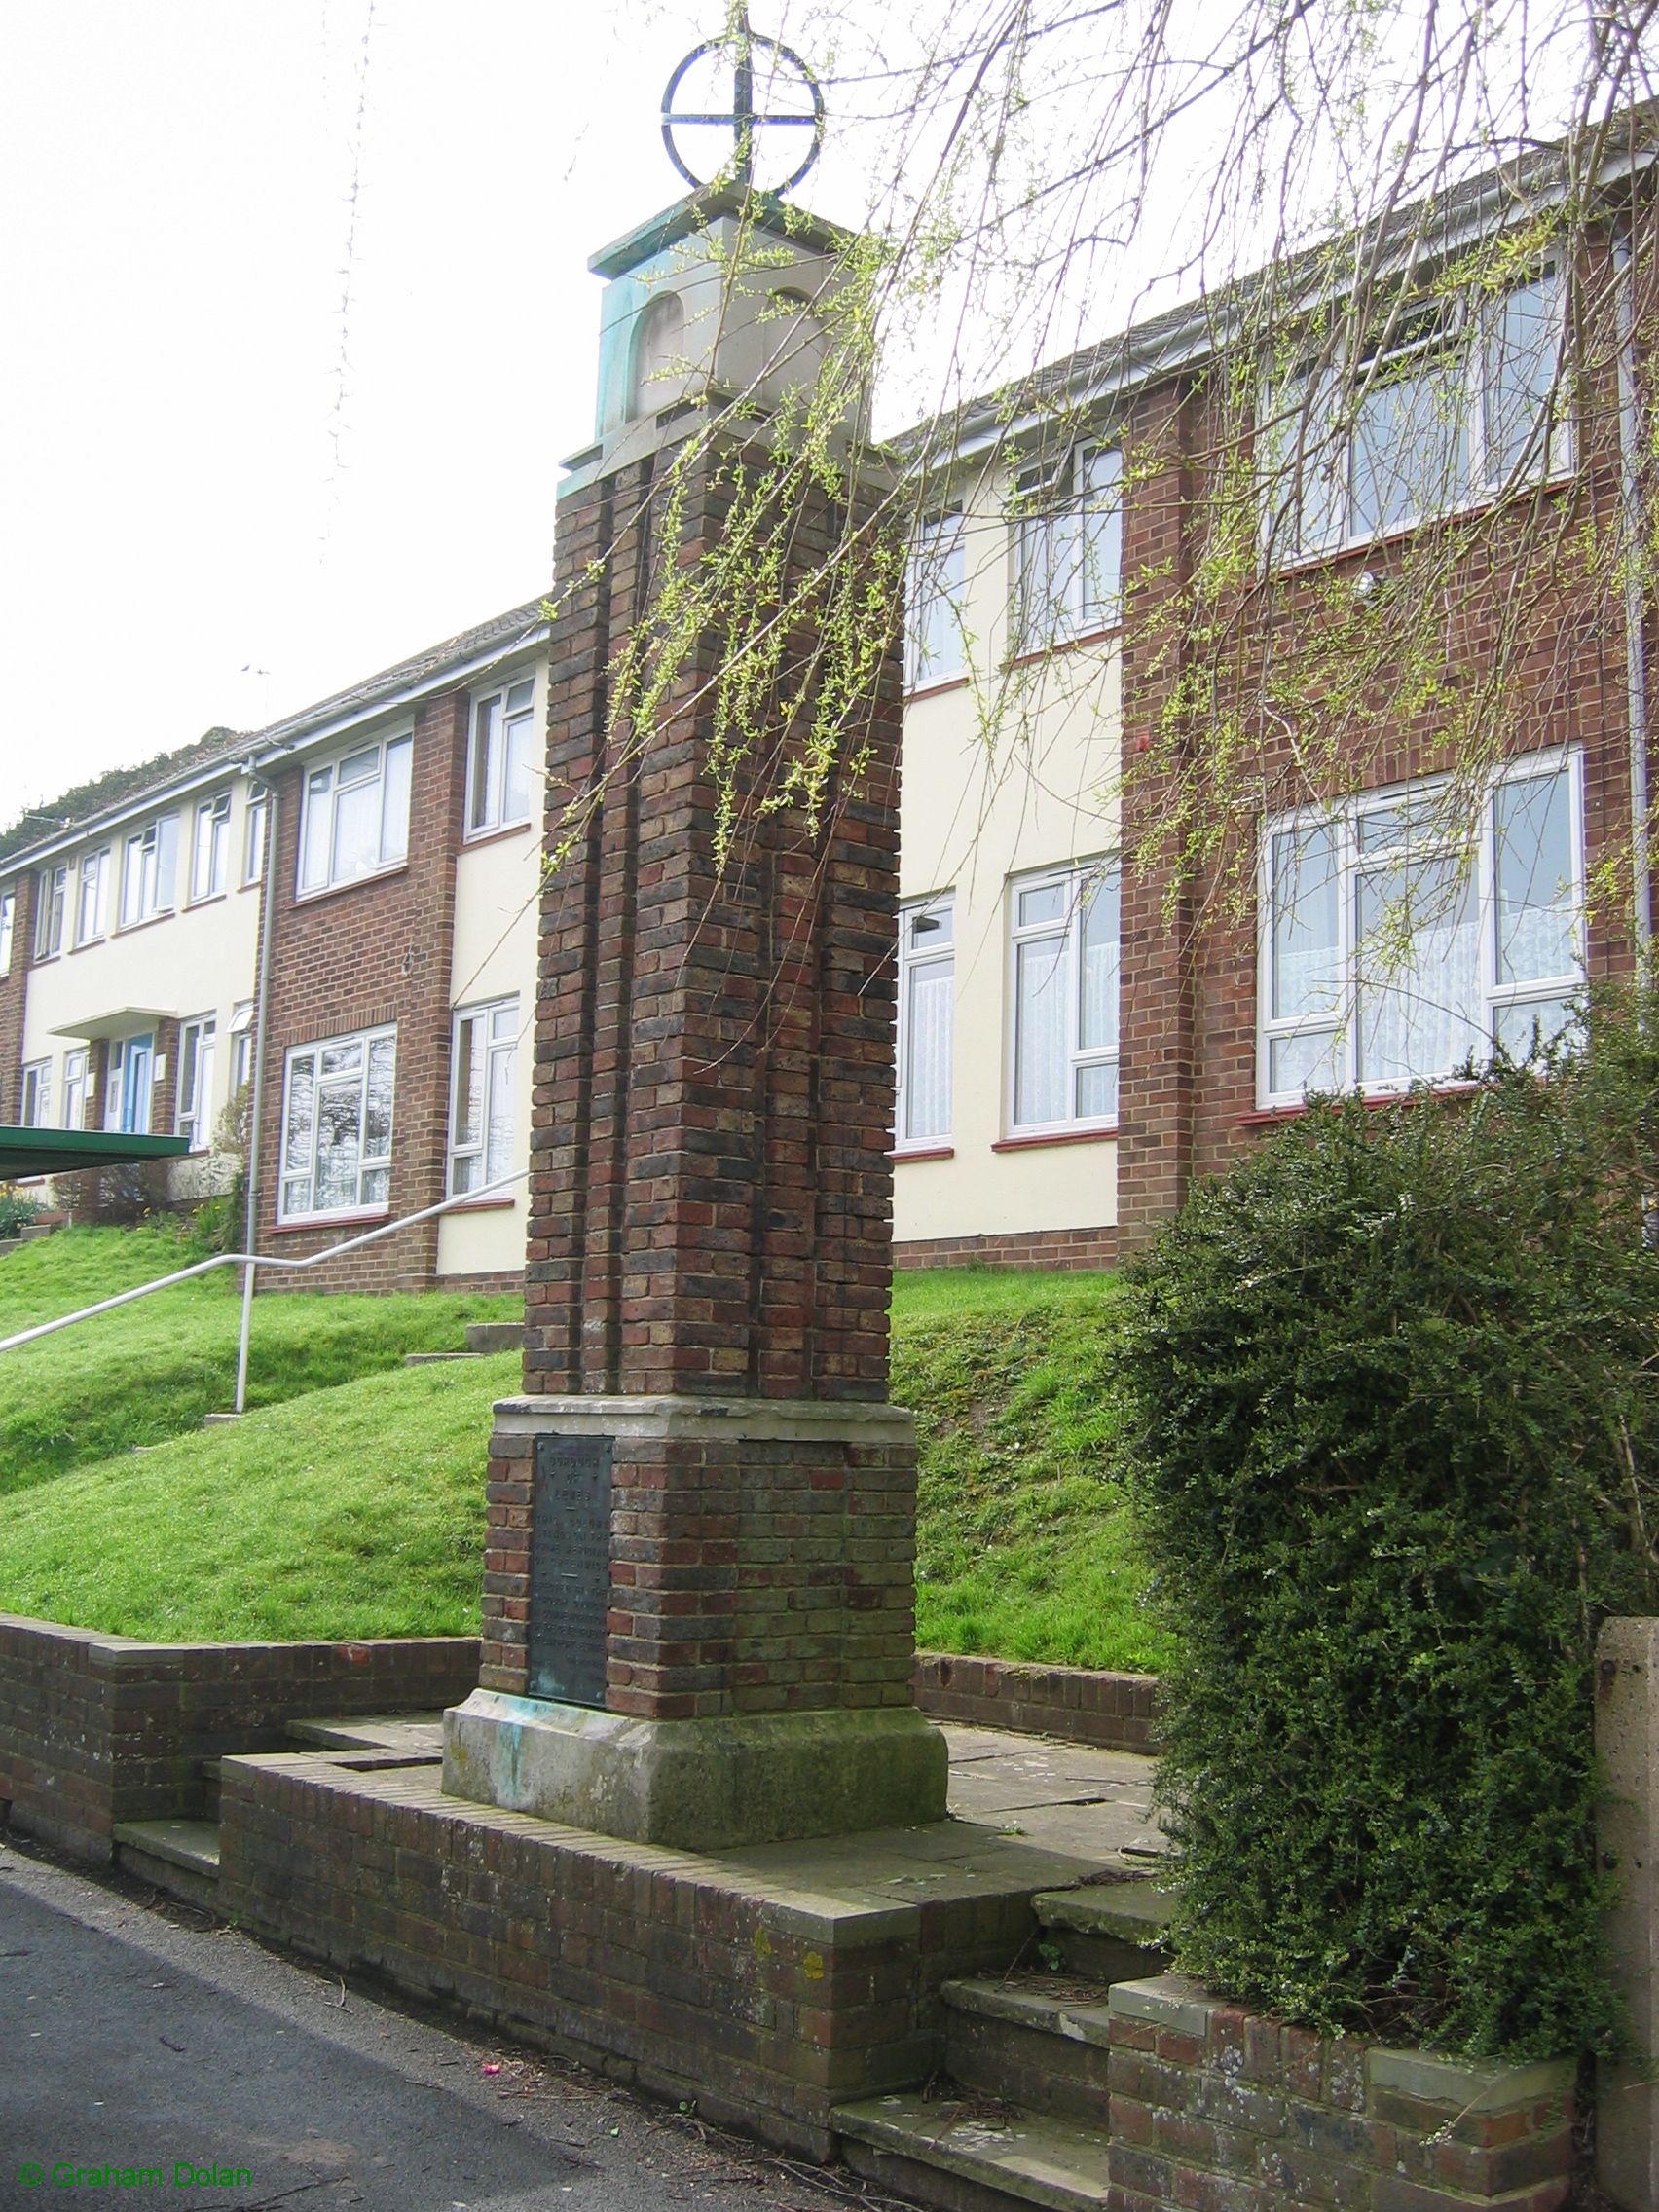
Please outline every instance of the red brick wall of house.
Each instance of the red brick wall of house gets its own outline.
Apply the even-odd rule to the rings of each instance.
[[[1133,845],[1170,796],[1175,763],[1202,762],[1203,728],[1168,729],[1164,713],[1185,664],[1158,618],[1194,567],[1197,519],[1204,513],[1212,437],[1199,397],[1168,385],[1137,401],[1125,429],[1124,570],[1130,605],[1124,645],[1124,1062],[1118,1160],[1120,1237],[1125,1252],[1142,1243],[1179,1203],[1195,1176],[1216,1173],[1257,1137],[1257,916],[1254,891],[1230,904],[1221,894],[1229,864],[1242,853],[1252,885],[1261,818],[1320,796],[1302,775],[1292,730],[1256,719],[1248,770],[1262,812],[1191,880],[1178,880],[1173,866],[1135,866]],[[1523,538],[1536,503],[1569,549],[1576,528],[1612,534],[1620,496],[1616,385],[1610,337],[1587,352],[1599,363],[1577,409],[1579,473],[1561,489],[1520,498],[1493,517],[1448,576],[1437,617],[1444,626],[1444,683],[1454,698],[1505,654],[1513,671],[1506,702],[1508,757],[1571,744],[1583,748],[1586,877],[1626,849],[1631,823],[1624,626],[1613,592],[1584,580],[1549,531]],[[1249,608],[1213,695],[1221,712],[1252,702],[1265,651],[1290,655],[1324,616],[1332,581],[1373,572],[1382,597],[1409,564],[1409,541],[1391,541],[1296,571]],[[1445,705],[1428,705],[1367,741],[1360,783],[1370,789],[1451,768]],[[1592,977],[1627,971],[1634,957],[1625,885],[1594,906],[1587,940]]]
[[[273,933],[259,1169],[260,1248],[288,1258],[322,1251],[374,1226],[373,1218],[293,1229],[277,1223],[285,1056],[290,1050],[319,1040],[395,1023],[397,1039],[389,1209],[394,1218],[439,1202],[444,1193],[451,1046],[450,985],[457,854],[461,839],[468,720],[468,693],[458,690],[426,700],[415,714],[408,857],[393,870],[307,899],[295,895],[304,768],[271,779],[278,797],[276,846],[269,866],[263,922]],[[386,1290],[431,1287],[438,1231],[434,1220],[298,1275],[262,1277],[262,1288]]]
[[[38,872],[30,868],[10,879],[17,897],[11,960],[8,973],[0,978],[0,1123],[16,1124],[20,1110],[20,1069],[28,971],[32,963]]]

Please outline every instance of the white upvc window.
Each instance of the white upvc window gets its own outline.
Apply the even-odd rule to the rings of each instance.
[[[535,680],[528,677],[474,699],[468,767],[466,829],[469,836],[532,821],[535,752]]]
[[[240,1001],[234,1006],[230,1025],[231,1057],[230,1068],[230,1092],[233,1098],[251,1083],[253,1073],[254,1016],[254,1001]]]
[[[82,856],[78,870],[75,924],[75,942],[79,946],[103,939],[108,928],[108,890],[111,855],[108,848]]]
[[[42,960],[55,956],[62,950],[67,898],[68,870],[66,864],[41,868],[38,880],[35,936],[35,959]]]
[[[144,1032],[112,1040],[109,1047],[108,1072],[104,1100],[104,1125],[107,1130],[129,1134],[149,1134],[155,1074],[154,1034]]]
[[[1553,265],[1491,297],[1434,301],[1397,314],[1350,375],[1327,365],[1289,378],[1273,398],[1265,443],[1276,552],[1298,558],[1370,542],[1495,496],[1508,487],[1547,479],[1571,466],[1571,426],[1560,399],[1566,287]]]
[[[1119,1006],[1121,878],[1117,863],[1099,861],[1013,880],[1011,887],[1010,1134],[1021,1136],[1106,1129],[1116,1126],[1119,1107]]]
[[[1535,756],[1503,772],[1475,802],[1473,822],[1442,779],[1369,793],[1333,811],[1305,810],[1268,824],[1262,858],[1258,1084],[1263,1107],[1300,1104],[1309,1092],[1398,1093],[1415,1082],[1443,1080],[1486,1062],[1498,1045],[1517,1057],[1569,1026],[1568,1000],[1583,982],[1582,759],[1577,751]]]
[[[179,821],[175,813],[156,820],[125,839],[122,874],[120,924],[125,929],[170,911],[175,904]]]
[[[265,866],[265,849],[269,812],[269,794],[262,789],[249,795],[244,816],[240,883],[245,887],[262,881]]]
[[[363,746],[306,775],[303,797],[298,889],[301,895],[334,888],[399,865],[407,858],[411,788],[412,738],[406,734]]]
[[[83,1047],[65,1051],[63,1062],[63,1092],[61,1110],[61,1124],[66,1129],[77,1130],[85,1129],[88,1099],[88,1054]]]
[[[450,1148],[450,1191],[453,1196],[481,1190],[511,1173],[513,1162],[514,1108],[519,1022],[518,1000],[512,997],[458,1011],[455,1018]]]
[[[226,892],[229,876],[231,795],[227,790],[198,804],[195,817],[191,885],[191,901],[201,902]]]
[[[187,1138],[192,1153],[210,1148],[214,1066],[216,1054],[216,1019],[208,1014],[183,1022],[179,1030],[175,1121],[175,1133]]]
[[[51,1060],[41,1060],[21,1065],[20,1123],[22,1126],[43,1127],[50,1124],[51,1101]]]
[[[1112,626],[1122,618],[1122,456],[1116,447],[1096,445],[1074,449],[1057,473],[1027,470],[1015,482],[1015,641],[1018,651],[1032,651]]]
[[[17,903],[16,888],[8,888],[0,892],[0,977],[10,973],[15,940]]]
[[[396,1031],[393,1027],[327,1040],[288,1051],[285,1065],[281,1152],[280,1215],[286,1221],[385,1206],[388,1203],[395,1073]]]
[[[964,625],[966,595],[966,542],[964,517],[960,511],[951,511],[921,520],[912,536],[906,567],[905,676],[908,689],[919,689],[964,676],[968,663]]]
[[[954,967],[954,899],[949,892],[901,905],[898,978],[898,1071],[896,1149],[899,1154],[947,1143],[952,1125]]]

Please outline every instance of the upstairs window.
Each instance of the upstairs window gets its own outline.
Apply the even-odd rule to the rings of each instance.
[[[395,1030],[390,1028],[334,1039],[290,1051],[286,1057],[281,1150],[280,1210],[283,1220],[383,1207],[388,1203],[395,1072]]]
[[[953,895],[947,894],[901,907],[899,963],[897,1152],[947,1142],[951,1131],[954,989]]]
[[[453,1196],[482,1190],[512,1172],[514,1111],[519,1014],[516,996],[460,1012],[456,1014],[450,1154],[450,1189]]]
[[[166,815],[127,838],[124,846],[120,925],[126,929],[172,910],[175,903],[179,822],[176,815]]]
[[[213,1015],[204,1015],[180,1024],[175,1133],[186,1138],[192,1152],[208,1150],[210,1144],[216,1026]]]
[[[34,954],[38,961],[57,955],[62,948],[67,896],[68,870],[65,864],[41,869],[38,881]]]
[[[0,977],[9,974],[11,968],[16,927],[17,894],[15,888],[9,888],[0,893]]]
[[[1259,1087],[1263,1106],[1300,1103],[1310,1091],[1394,1092],[1484,1064],[1497,1045],[1519,1057],[1568,1026],[1568,1000],[1583,980],[1580,756],[1550,755],[1511,769],[1479,804],[1473,826],[1461,819],[1445,782],[1431,780],[1360,798],[1329,814],[1298,814],[1270,825],[1265,838]]]
[[[1114,864],[1095,864],[1019,880],[1012,887],[1012,1133],[1019,1135],[1105,1129],[1117,1124],[1119,1099],[1120,870]]]
[[[78,946],[103,939],[108,927],[108,886],[111,852],[106,849],[83,856],[79,865],[76,905],[75,940]]]
[[[468,771],[467,832],[477,834],[532,820],[534,752],[535,748],[535,679],[527,678],[477,699],[474,703]]]
[[[263,879],[269,804],[268,793],[261,789],[249,797],[244,816],[242,850],[241,882],[244,887],[257,883]]]
[[[203,901],[224,893],[229,883],[231,793],[224,792],[201,803],[196,810],[191,886],[192,901]]]
[[[1028,470],[1017,479],[1015,499],[1016,644],[1018,651],[1033,651],[1111,626],[1122,616],[1122,456],[1115,447],[1082,447],[1069,456],[1056,475]]]
[[[407,858],[410,810],[412,737],[405,735],[363,747],[308,774],[304,786],[298,890],[303,894],[341,886],[401,864]]]
[[[952,511],[920,522],[911,541],[906,570],[906,683],[912,690],[958,679],[967,671],[964,620],[966,582],[966,545],[962,513]]]
[[[25,1064],[21,1066],[20,1111],[20,1125],[33,1127],[46,1127],[50,1123],[51,1091],[51,1064],[48,1059]]]
[[[254,1015],[254,1001],[240,1001],[234,1006],[230,1025],[230,1090],[233,1098],[251,1083],[253,1074]]]
[[[1303,556],[1385,537],[1520,484],[1545,479],[1569,464],[1570,436],[1555,398],[1562,345],[1562,286],[1551,269],[1490,299],[1435,302],[1398,315],[1346,378],[1328,366],[1293,377],[1282,388],[1265,445],[1277,551]]]

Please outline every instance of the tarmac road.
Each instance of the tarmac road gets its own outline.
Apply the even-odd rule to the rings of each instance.
[[[92,2205],[214,2212],[273,2207],[311,2212],[844,2212],[848,2200],[766,2154],[577,2070],[473,2040],[268,1953],[228,1928],[184,1925],[193,1915],[150,1909],[138,1897],[0,1844],[0,2212]]]

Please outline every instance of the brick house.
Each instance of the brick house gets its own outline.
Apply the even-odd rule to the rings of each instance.
[[[911,559],[903,777],[895,1238],[901,1266],[980,1259],[1054,1266],[1106,1264],[1313,1087],[1387,1095],[1556,1020],[1568,992],[1634,960],[1631,886],[1590,899],[1605,861],[1626,853],[1646,767],[1645,698],[1652,611],[1529,553],[1539,516],[1607,545],[1638,475],[1636,404],[1647,368],[1603,274],[1624,219],[1648,238],[1651,144],[1629,146],[1581,269],[1524,254],[1467,303],[1445,288],[1362,383],[1282,535],[1222,609],[1246,645],[1207,675],[1213,715],[1234,718],[1253,797],[1198,866],[1147,858],[1144,832],[1181,779],[1202,788],[1209,735],[1171,713],[1198,651],[1180,617],[1234,433],[1216,419],[1219,317],[1201,301],[1044,370],[1012,425],[1002,393],[910,442],[933,457]],[[0,1116],[56,1121],[148,1112],[147,1126],[203,1130],[249,1066],[263,945],[270,955],[260,1129],[261,1247],[301,1253],[526,1164],[541,770],[550,645],[534,601],[260,733],[216,740],[113,808],[0,851]],[[1260,668],[1413,589],[1413,561],[1439,544],[1448,618],[1435,684],[1310,774],[1299,731],[1265,712]],[[347,1284],[510,1283],[523,1269],[525,1213],[518,1186],[318,1272]],[[1449,199],[1401,285],[1456,266],[1481,239],[1527,227],[1558,189],[1543,162],[1525,179],[1484,179]],[[1456,761],[1446,701],[1474,688],[1504,650],[1517,671],[1503,745],[1467,791],[1464,832],[1421,829]],[[1375,960],[1388,892],[1443,889]],[[1539,366],[1569,330],[1567,402],[1545,396]],[[96,901],[100,851],[108,926],[82,940],[77,900]],[[1525,649],[1504,644],[1522,609]]]

